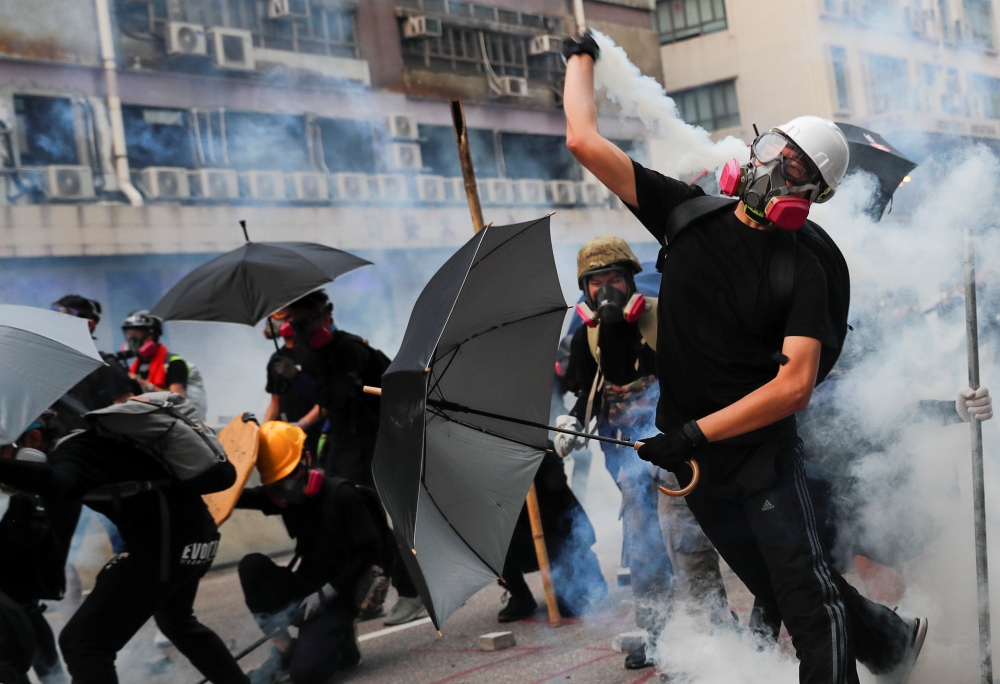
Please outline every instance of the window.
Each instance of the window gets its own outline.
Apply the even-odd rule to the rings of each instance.
[[[149,34],[162,35],[165,21],[178,21],[251,30],[255,47],[278,49],[320,55],[354,58],[358,57],[354,9],[334,8],[323,2],[310,2],[299,0],[289,3],[294,15],[277,19],[267,19],[266,4],[253,0],[155,0],[152,4],[126,3],[121,6],[123,28],[134,31],[141,22]]]
[[[907,60],[880,55],[869,54],[867,58],[869,94],[870,96],[872,113],[877,114],[910,108],[910,88],[908,64]]]
[[[449,15],[491,23],[526,27],[552,33],[562,33],[562,22],[559,18],[472,3],[465,0],[395,0],[395,6],[419,13]]]
[[[850,109],[850,97],[847,73],[847,54],[845,48],[836,46],[831,47],[831,58],[837,102],[837,108],[841,110],[846,111]]]
[[[421,39],[407,39],[403,41],[404,62],[407,67],[474,75],[485,74],[482,46],[486,47],[486,55],[494,72],[499,76],[525,77],[554,83],[561,79],[565,67],[560,55],[543,55],[528,57],[526,39],[519,35],[500,33],[446,25],[442,25],[442,37],[432,37]]]
[[[323,158],[330,172],[376,173],[376,163],[372,125],[369,121],[342,119],[317,119],[315,123],[320,132]]]
[[[224,116],[226,147],[230,164],[238,170],[264,169],[288,171],[300,171],[309,169],[304,120],[301,116],[239,112],[226,112]]]
[[[20,156],[20,164],[24,166],[35,166],[57,164],[75,165],[80,163],[76,135],[76,118],[71,100],[67,98],[28,96],[17,96],[13,97],[17,126],[17,137]]]
[[[970,42],[978,46],[991,50],[993,46],[991,0],[963,0],[963,6],[966,23],[969,27],[970,35],[963,37]]]
[[[420,124],[418,128],[421,140],[420,145],[423,164],[430,169],[433,174],[448,177],[461,177],[462,173],[457,151],[454,129],[450,126],[441,126]],[[483,129],[468,129],[470,149],[476,178],[495,178],[500,175],[496,150],[494,131]]]
[[[507,178],[518,179],[567,180],[577,180],[581,178],[580,167],[566,146],[566,140],[563,136],[511,133],[501,133],[504,166]]]
[[[971,76],[971,87],[972,91],[977,97],[980,104],[981,114],[984,118],[995,119],[1000,119],[1000,79],[995,78],[983,75],[976,74]]]
[[[126,105],[122,109],[129,164],[135,168],[144,168],[149,166],[194,167],[194,159],[190,129],[189,113],[183,110],[165,109],[157,109]]]
[[[709,33],[725,30],[727,25],[724,0],[658,0],[655,17],[661,44],[668,43]]]
[[[702,86],[671,94],[684,121],[692,125],[699,126],[709,131],[738,125],[740,120],[734,80]]]
[[[945,70],[944,85],[944,91],[941,95],[941,109],[943,113],[955,116],[969,115],[967,100],[962,93],[959,73],[957,69],[949,68]]]

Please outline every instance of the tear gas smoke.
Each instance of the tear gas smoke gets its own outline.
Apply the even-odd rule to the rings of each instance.
[[[600,57],[595,66],[595,86],[603,89],[610,100],[621,108],[621,116],[638,118],[669,150],[669,156],[656,160],[656,169],[671,177],[720,167],[734,157],[745,163],[749,158],[747,143],[731,136],[714,143],[706,130],[688,124],[681,119],[674,100],[667,96],[662,86],[652,77],[642,75],[639,69],[630,62],[625,51],[604,34],[593,31],[601,50]]]

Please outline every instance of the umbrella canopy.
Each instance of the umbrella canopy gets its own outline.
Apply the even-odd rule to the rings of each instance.
[[[547,434],[544,428],[514,424],[507,420],[451,410],[456,404],[544,425],[548,417],[555,355],[566,306],[556,272],[547,217],[533,222],[483,229],[450,258],[431,279],[414,306],[400,350],[382,378],[381,422],[372,471],[380,497],[390,516],[409,572],[435,624],[439,627],[469,596],[499,577],[517,518],[546,446]]]
[[[81,380],[103,363],[91,337],[87,321],[73,316],[33,307],[0,304],[0,445],[13,443],[31,422]]]
[[[843,123],[837,123],[847,138],[850,154],[848,173],[859,168],[876,176],[879,185],[877,198],[870,210],[872,217],[879,220],[903,178],[917,165],[877,133],[857,126]]]
[[[372,263],[343,251],[314,243],[298,242],[249,242],[239,248],[216,258],[194,269],[169,290],[150,312],[164,320],[194,320],[239,323],[253,326],[275,311],[344,274]]]

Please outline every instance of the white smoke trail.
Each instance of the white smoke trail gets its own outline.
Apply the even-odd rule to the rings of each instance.
[[[744,163],[750,158],[747,143],[731,136],[714,143],[706,130],[688,124],[681,119],[676,105],[656,80],[643,74],[629,59],[624,49],[618,46],[607,35],[593,31],[602,52],[595,66],[595,86],[603,88],[610,100],[621,108],[621,116],[640,119],[655,137],[659,138],[670,153],[667,159],[657,161],[657,170],[671,177],[719,167],[735,157]]]

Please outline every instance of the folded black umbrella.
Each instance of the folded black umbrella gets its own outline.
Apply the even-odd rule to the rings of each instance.
[[[303,242],[249,242],[239,248],[216,258],[194,269],[169,290],[150,312],[164,320],[189,320],[239,323],[253,326],[269,315],[314,290],[353,270],[372,263],[346,252],[319,244]]]
[[[549,232],[549,218],[525,223],[484,229],[452,256],[428,283],[415,304],[398,354],[382,379],[382,412],[373,470],[378,493],[389,514],[408,570],[433,621],[439,627],[469,597],[500,576],[514,527],[546,445],[553,368],[560,330],[567,310],[555,266]]]
[[[871,216],[876,220],[880,220],[895,191],[902,181],[917,164],[912,161],[877,133],[851,124],[837,123],[847,138],[850,154],[848,173],[858,169],[871,173],[879,180],[876,201],[870,209]]]

